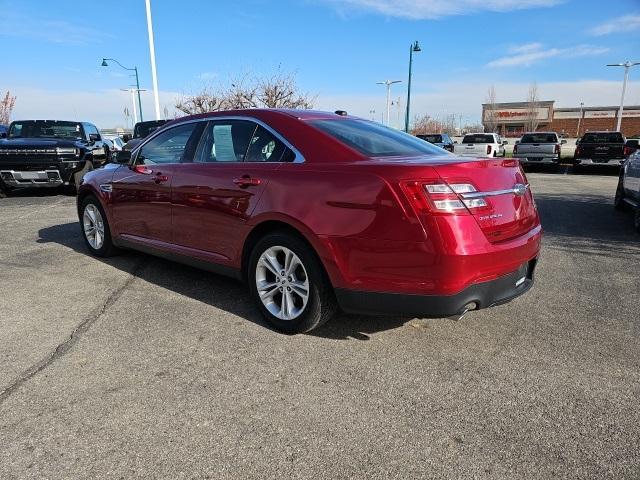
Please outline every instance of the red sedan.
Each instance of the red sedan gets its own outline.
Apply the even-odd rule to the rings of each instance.
[[[91,254],[109,256],[119,248],[136,249],[247,281],[257,306],[272,325],[285,332],[305,332],[317,327],[333,316],[339,307],[346,312],[373,314],[397,314],[430,317],[461,316],[464,312],[507,302],[532,287],[534,269],[540,250],[541,228],[536,207],[524,173],[515,159],[460,159],[417,138],[359,118],[323,112],[292,110],[241,110],[187,117],[171,122],[143,141],[132,153],[119,156],[119,163],[88,173],[78,192],[77,203],[82,232]]]

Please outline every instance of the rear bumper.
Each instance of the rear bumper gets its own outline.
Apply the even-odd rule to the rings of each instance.
[[[533,286],[535,266],[538,258],[531,260],[515,271],[490,281],[474,284],[454,295],[423,295],[360,291],[344,289],[335,289],[336,297],[341,308],[348,313],[375,315],[409,315],[422,318],[439,318],[458,315],[464,312],[469,304],[475,303],[475,309],[486,308],[506,303],[525,293]]]
[[[574,159],[574,165],[585,165],[608,166],[620,166],[624,164],[625,160],[624,158],[614,159],[598,159],[582,158]]]
[[[517,158],[521,164],[557,164],[560,162],[560,158],[556,155],[554,156],[538,156],[540,157],[532,156],[527,157],[525,156],[513,156],[513,158]]]

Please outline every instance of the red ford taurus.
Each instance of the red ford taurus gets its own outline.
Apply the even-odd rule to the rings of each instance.
[[[88,249],[97,256],[111,255],[119,248],[136,249],[247,281],[257,306],[272,325],[285,332],[307,332],[330,319],[339,307],[346,312],[434,317],[461,316],[464,312],[504,303],[530,289],[542,238],[539,217],[527,180],[517,161],[508,159],[462,159],[407,134],[359,118],[314,111],[286,110],[244,110],[213,113],[174,120],[143,141],[134,151],[119,156],[119,163],[86,174],[77,199],[79,218]]]

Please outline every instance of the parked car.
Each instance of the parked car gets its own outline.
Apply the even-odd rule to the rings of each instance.
[[[125,150],[132,150],[145,138],[153,132],[161,127],[166,124],[169,120],[155,120],[151,121],[140,122],[136,123],[134,127],[133,138],[126,142],[123,148]]]
[[[561,158],[561,145],[566,143],[566,140],[560,140],[558,136],[555,132],[526,132],[514,146],[512,156],[519,159],[520,163],[524,165],[531,164],[541,164],[558,166]]]
[[[517,161],[498,159],[460,159],[415,137],[364,119],[315,111],[258,109],[210,113],[177,119],[151,135],[130,153],[124,150],[118,160],[130,157],[128,164],[111,164],[87,174],[76,198],[82,233],[89,252],[98,256],[112,255],[118,247],[137,249],[245,280],[260,311],[273,326],[285,332],[307,332],[331,318],[339,305],[346,312],[373,314],[404,314],[423,317],[462,316],[465,312],[506,302],[530,289],[540,248],[541,226],[529,185]]]
[[[7,138],[0,140],[0,188],[7,193],[16,188],[23,187],[48,187],[69,186],[76,188],[80,183],[82,175],[108,161],[108,150],[97,128],[92,123],[54,120],[25,120],[12,122],[9,127]]]
[[[640,232],[640,150],[637,150],[630,155],[621,170],[614,200],[614,205],[617,210],[633,210],[634,227]]]
[[[464,136],[461,144],[455,144],[453,153],[460,156],[467,157],[506,157],[506,152],[504,146],[509,141],[503,141],[499,135],[495,133],[471,133]]]
[[[600,132],[586,132],[577,142],[573,161],[575,169],[587,165],[608,166],[620,166],[624,161],[625,139],[621,132],[613,132],[604,131]]]
[[[108,140],[112,143],[113,147],[113,151],[120,151],[124,148],[125,144],[125,143],[121,137],[117,135],[103,135],[103,138]]]
[[[454,141],[450,138],[448,134],[444,133],[440,134],[418,134],[415,136],[450,152],[454,152]]]

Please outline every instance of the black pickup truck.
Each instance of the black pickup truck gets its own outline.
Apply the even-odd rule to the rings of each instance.
[[[581,167],[586,165],[611,166],[619,166],[623,164],[625,159],[625,139],[621,132],[608,132],[588,132],[576,143],[576,147],[574,155],[574,167]]]
[[[109,161],[109,151],[96,127],[92,123],[54,120],[27,120],[11,122],[7,133],[0,133],[0,191],[7,193],[16,188],[25,187],[49,187],[68,186],[76,189],[85,173]]]

